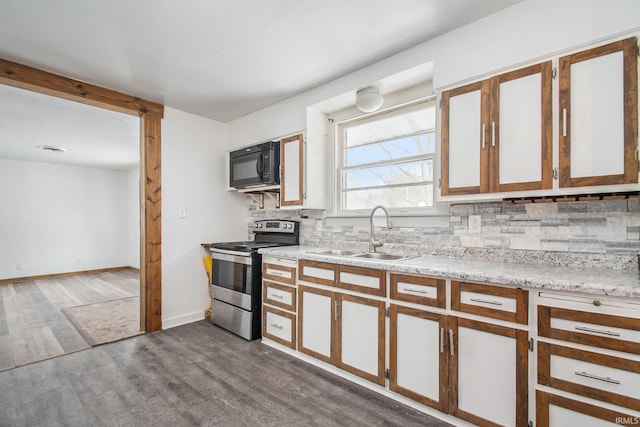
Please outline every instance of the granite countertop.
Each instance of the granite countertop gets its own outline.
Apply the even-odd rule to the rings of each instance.
[[[471,260],[430,256],[424,255],[400,261],[388,261],[316,254],[312,252],[321,251],[325,248],[300,246],[286,246],[259,250],[262,254],[276,256],[382,269],[394,272],[488,283],[518,287],[523,287],[601,295],[605,295],[630,298],[640,298],[640,272],[608,269],[571,268],[533,264],[499,262],[482,260]]]

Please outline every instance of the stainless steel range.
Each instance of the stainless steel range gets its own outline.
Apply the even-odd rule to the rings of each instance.
[[[299,222],[288,220],[261,220],[254,223],[253,229],[256,240],[249,241],[212,243],[211,248],[213,265],[212,272],[212,314],[211,319],[213,323],[226,329],[248,340],[253,340],[261,337],[261,308],[262,292],[261,256],[257,251],[261,248],[294,245],[299,244]]]

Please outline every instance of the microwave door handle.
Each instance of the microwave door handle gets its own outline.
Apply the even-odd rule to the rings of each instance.
[[[263,181],[263,177],[264,161],[262,153],[258,158],[258,160],[256,166],[256,170],[260,181]]]

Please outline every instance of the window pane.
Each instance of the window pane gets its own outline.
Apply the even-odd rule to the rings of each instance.
[[[435,106],[430,106],[424,109],[416,110],[394,116],[349,127],[345,130],[345,147],[352,147],[373,142],[390,140],[407,135],[410,135],[435,129]]]
[[[379,166],[343,171],[343,185],[344,189],[351,189],[356,188],[415,183],[433,180],[433,159],[426,159],[426,160],[397,164]]]
[[[429,132],[429,133],[366,145],[349,148],[345,149],[344,161],[344,165],[348,167],[377,162],[431,154],[435,152],[435,132]]]
[[[374,206],[381,204],[388,207],[397,207],[401,208],[416,207],[428,207],[433,206],[433,184],[427,184],[425,185],[376,189],[368,189],[349,191],[343,192],[343,206],[345,210],[366,209],[370,209]]]

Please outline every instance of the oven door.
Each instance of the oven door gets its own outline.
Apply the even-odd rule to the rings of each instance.
[[[235,254],[231,251],[217,252],[214,248],[212,251],[212,294],[213,298],[250,311],[252,310],[252,294],[254,293],[255,281],[260,279],[260,272],[255,270],[260,268],[259,255],[256,253],[247,253],[239,252]]]

